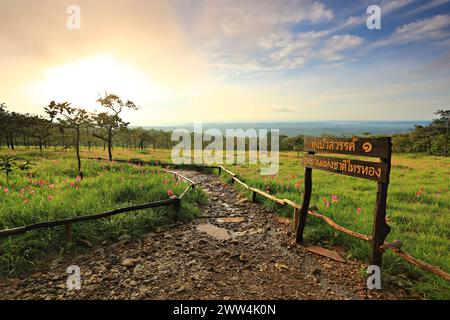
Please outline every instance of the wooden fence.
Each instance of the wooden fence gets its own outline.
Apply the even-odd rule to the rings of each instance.
[[[190,189],[195,187],[195,183],[190,179],[176,172],[165,169],[161,170],[174,175],[177,179],[181,179],[189,183],[188,185],[179,196],[173,196],[167,199],[121,208],[101,213],[88,215],[77,216],[59,220],[45,221],[33,224],[10,229],[0,230],[0,238],[22,234],[33,230],[45,228],[50,228],[65,225],[66,238],[71,242],[73,233],[73,224],[84,221],[95,220],[120,214],[135,211],[166,206],[174,206],[177,212],[179,212],[181,208],[181,201]],[[127,161],[116,161],[119,162],[129,162]]]
[[[390,250],[395,254],[401,257],[410,263],[424,270],[432,273],[450,282],[450,275],[438,267],[429,264],[419,260],[401,249],[402,243],[398,240],[391,242],[385,242],[379,248],[381,253]],[[248,184],[237,178],[236,174],[228,170],[222,166],[220,166],[221,170],[225,172],[231,176],[231,181],[232,183],[236,182],[248,190],[252,192],[252,199],[255,203],[257,195],[259,195],[280,205],[287,205],[293,207],[293,217],[294,215],[293,229],[296,230],[299,222],[299,212],[302,206],[288,199],[281,199],[255,188],[249,187]],[[372,242],[372,236],[363,234],[353,231],[341,226],[331,219],[313,210],[308,210],[307,214],[311,216],[322,220],[335,229],[349,235],[363,240]]]
[[[181,179],[187,181],[188,185],[180,195],[154,202],[114,210],[98,214],[88,215],[53,221],[47,221],[11,229],[0,230],[0,237],[4,237],[22,234],[29,231],[42,228],[47,228],[64,225],[66,229],[66,235],[70,241],[72,234],[72,224],[79,222],[98,219],[122,213],[151,208],[174,205],[177,211],[180,211],[181,200],[191,188],[194,188],[196,184],[190,179],[176,172],[162,168],[166,172],[175,175],[177,179]],[[302,206],[288,199],[281,199],[267,193],[259,189],[251,187],[240,179],[234,173],[222,166],[184,165],[178,165],[163,163],[156,161],[126,160],[113,160],[117,162],[146,165],[153,165],[191,169],[218,169],[219,175],[222,171],[231,176],[231,183],[235,182],[251,192],[252,192],[252,201],[256,202],[258,194],[280,205],[287,205],[293,208],[293,213],[294,219],[293,226],[296,231],[299,221],[299,212]],[[390,250],[410,263],[424,270],[432,273],[450,282],[450,275],[438,267],[429,264],[419,260],[401,249],[401,243],[398,239],[392,242],[385,242],[378,248],[382,252]],[[311,216],[322,220],[335,229],[351,236],[367,241],[372,241],[372,236],[367,235],[356,232],[339,225],[331,219],[312,210],[308,210],[307,214]],[[99,158],[88,158],[101,161],[108,161],[107,159]]]

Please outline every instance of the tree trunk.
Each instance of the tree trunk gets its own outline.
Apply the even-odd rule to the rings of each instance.
[[[76,138],[75,145],[77,160],[78,168],[78,172],[80,177],[83,178],[83,174],[81,169],[81,165],[80,148],[80,129],[81,128],[77,127],[76,132]]]
[[[112,128],[108,128],[108,151],[109,161],[112,161]]]

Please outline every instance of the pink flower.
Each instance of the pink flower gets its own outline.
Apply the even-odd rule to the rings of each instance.
[[[336,195],[332,195],[332,202],[334,203],[338,202],[338,196]]]
[[[356,211],[358,215],[361,213],[361,208],[356,208]]]
[[[53,201],[54,200],[53,196],[49,195],[48,197],[48,201]]]
[[[23,187],[20,191],[21,194],[24,194],[25,193],[25,189]]]
[[[5,194],[9,193],[9,189],[8,188],[4,188],[4,190],[3,190]]]
[[[73,187],[75,187],[75,182],[70,182],[70,186]]]
[[[54,187],[54,184],[50,184],[49,187],[51,189],[55,188]]]
[[[163,183],[163,184],[167,184],[168,182],[168,180],[164,180]]]
[[[173,192],[170,188],[167,192],[168,196],[171,197],[175,194]]]
[[[39,183],[41,186],[45,184],[44,180],[41,179],[39,182]]]
[[[76,181],[77,182],[81,181],[81,177],[80,176],[76,176],[75,182]]]
[[[326,208],[329,208],[330,206],[330,202],[327,201],[326,204]]]
[[[419,191],[417,191],[416,194],[417,197],[420,197],[421,196],[421,192]]]

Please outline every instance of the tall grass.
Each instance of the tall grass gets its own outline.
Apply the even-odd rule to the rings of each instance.
[[[31,174],[18,172],[13,174],[8,185],[4,176],[0,177],[0,229],[12,228],[44,221],[103,212],[122,207],[165,199],[169,197],[168,193],[169,189],[176,195],[181,193],[187,185],[182,181],[176,181],[173,176],[157,168],[115,163],[88,161],[83,162],[84,179],[77,178],[76,161],[68,157],[51,158],[51,154],[45,154],[35,161],[36,165]],[[191,190],[182,202],[181,216],[177,217],[173,206],[153,209],[148,209],[97,220],[74,224],[74,239],[85,239],[95,243],[107,239],[115,239],[122,234],[126,233],[132,236],[137,236],[154,229],[158,226],[170,223],[176,219],[189,220],[198,213],[196,202],[202,202],[204,197],[200,190]],[[40,258],[51,252],[70,249],[71,245],[65,241],[63,226],[50,229],[40,229],[21,235],[0,240],[0,274],[8,274],[21,272]],[[25,158],[37,158],[34,152],[19,151]]]

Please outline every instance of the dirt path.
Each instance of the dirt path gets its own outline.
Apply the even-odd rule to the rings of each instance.
[[[62,260],[55,259],[40,271],[22,279],[0,280],[0,299],[235,299],[390,299],[407,298],[405,290],[389,287],[377,292],[367,290],[362,263],[354,261],[338,262],[308,252],[303,248],[293,243],[292,227],[283,223],[260,205],[248,202],[230,186],[223,185],[217,176],[189,171],[181,171],[187,176],[198,182],[208,195],[209,203],[201,208],[202,216],[191,223],[149,234],[139,240],[133,241],[124,239],[112,245],[93,248],[89,253]],[[78,291],[68,291],[65,286],[67,277],[66,268],[70,265],[77,265],[81,268],[82,289]],[[237,217],[244,219],[240,222],[226,222],[217,219],[220,217]]]

